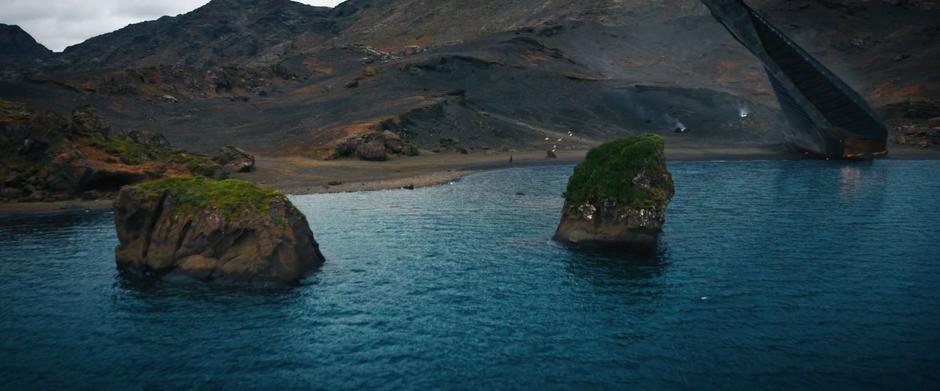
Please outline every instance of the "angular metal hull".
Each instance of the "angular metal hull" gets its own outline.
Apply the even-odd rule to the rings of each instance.
[[[825,158],[865,159],[887,155],[887,131],[861,96],[755,11],[739,0],[702,0],[714,16],[733,36],[762,61],[777,97],[791,125],[787,139],[791,146],[806,153]]]

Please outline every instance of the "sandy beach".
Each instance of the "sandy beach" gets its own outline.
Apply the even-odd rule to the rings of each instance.
[[[278,189],[292,195],[365,191],[435,186],[458,180],[464,176],[483,171],[518,167],[575,164],[584,158],[587,150],[559,151],[555,159],[548,159],[544,151],[517,151],[494,153],[474,153],[468,154],[446,153],[426,155],[415,157],[397,157],[385,162],[370,162],[353,159],[325,161],[293,157],[256,156],[256,170],[250,173],[237,174],[233,177]],[[680,147],[666,147],[667,158],[672,161],[691,160],[777,160],[797,159],[801,157],[787,153],[780,147]],[[109,200],[80,201],[76,200],[46,203],[18,203],[0,204],[0,216],[21,215],[36,215],[109,209],[113,203]],[[888,158],[901,160],[940,159],[940,151],[912,147],[894,146]]]
[[[369,162],[351,159],[331,161],[322,161],[291,157],[284,158],[261,156],[257,157],[257,170],[247,174],[240,174],[236,177],[279,189],[289,194],[307,194],[381,190],[408,187],[419,188],[447,183],[476,172],[517,167],[575,164],[583,159],[588,150],[558,151],[555,159],[547,158],[545,151],[517,151],[494,153],[476,153],[466,154],[446,153],[404,158],[397,158],[384,162]],[[722,147],[690,148],[667,148],[667,157],[671,160],[732,160],[787,159],[794,157],[776,148],[747,147],[735,148]]]

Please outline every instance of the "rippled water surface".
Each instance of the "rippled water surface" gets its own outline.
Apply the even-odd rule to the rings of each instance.
[[[453,185],[418,190],[293,197],[307,216],[329,262],[297,288],[239,288],[225,286],[129,280],[116,273],[112,252],[116,239],[109,212],[37,218],[2,218],[0,225],[0,389],[148,388],[407,389],[776,388],[858,388],[937,389],[940,379],[940,161],[883,161],[855,164],[800,162],[672,162],[678,193],[671,205],[657,256],[638,257],[573,250],[549,241],[559,218],[562,190],[572,167],[521,168],[473,175]]]

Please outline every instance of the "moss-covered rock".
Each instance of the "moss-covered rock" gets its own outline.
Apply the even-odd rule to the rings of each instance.
[[[123,188],[115,202],[115,221],[119,242],[115,251],[117,264],[121,269],[148,275],[179,275],[209,280],[294,282],[324,261],[304,215],[280,192],[239,180],[216,180],[199,177],[179,177],[162,179]]]
[[[171,148],[166,140],[158,134],[146,134],[134,131],[127,133],[112,132],[109,124],[90,105],[74,109],[69,119],[54,112],[39,112],[30,110],[26,105],[0,100],[0,195],[0,202],[19,201],[48,201],[83,198],[113,197],[121,186],[167,176],[194,175],[221,177],[225,175],[222,165],[206,156]]]
[[[201,177],[172,177],[146,182],[123,189],[138,198],[151,198],[162,193],[166,193],[174,197],[178,202],[173,212],[187,214],[197,211],[208,209],[215,209],[225,212],[227,217],[236,217],[236,213],[249,212],[264,212],[275,198],[286,198],[283,194],[276,190],[259,186],[243,180],[230,179],[218,180]]]
[[[663,139],[656,134],[644,134],[607,143],[592,149],[581,164],[576,167],[567,187],[562,219],[555,236],[556,240],[575,243],[611,245],[648,245],[654,243],[664,223],[666,206],[674,193],[674,183],[666,165]]]

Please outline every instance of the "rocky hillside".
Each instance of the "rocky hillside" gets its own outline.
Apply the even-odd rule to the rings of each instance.
[[[52,112],[37,111],[21,104],[0,100],[0,202],[23,201],[56,201],[80,198],[85,199],[112,198],[122,186],[165,176],[194,176],[223,177],[231,172],[244,171],[253,167],[253,157],[248,163],[245,156],[234,148],[224,148],[217,159],[172,148],[167,140],[160,134],[150,134],[137,131],[121,132],[114,129],[89,106],[74,108],[68,118]]]
[[[287,0],[215,0],[187,14],[134,24],[114,32],[98,36],[66,49],[54,64],[55,70],[70,71],[106,68],[111,69],[141,68],[150,66],[169,65],[202,68],[209,66],[238,64],[248,66],[271,65],[293,50],[295,44],[306,42],[321,42],[331,34],[335,25],[329,8],[312,7]]]
[[[342,156],[365,140],[385,139],[431,151],[580,148],[647,130],[662,134],[671,145],[764,145],[782,142],[783,119],[759,63],[734,41],[697,0],[587,1],[533,0],[508,1],[350,0],[333,9],[312,7],[285,0],[215,0],[191,13],[133,25],[69,48],[23,78],[0,83],[0,96],[62,111],[79,103],[94,105],[119,127],[162,131],[175,144],[210,152],[226,142],[261,153],[287,153],[318,158]],[[755,0],[748,2],[854,86],[877,107],[940,99],[939,8],[936,1]]]

